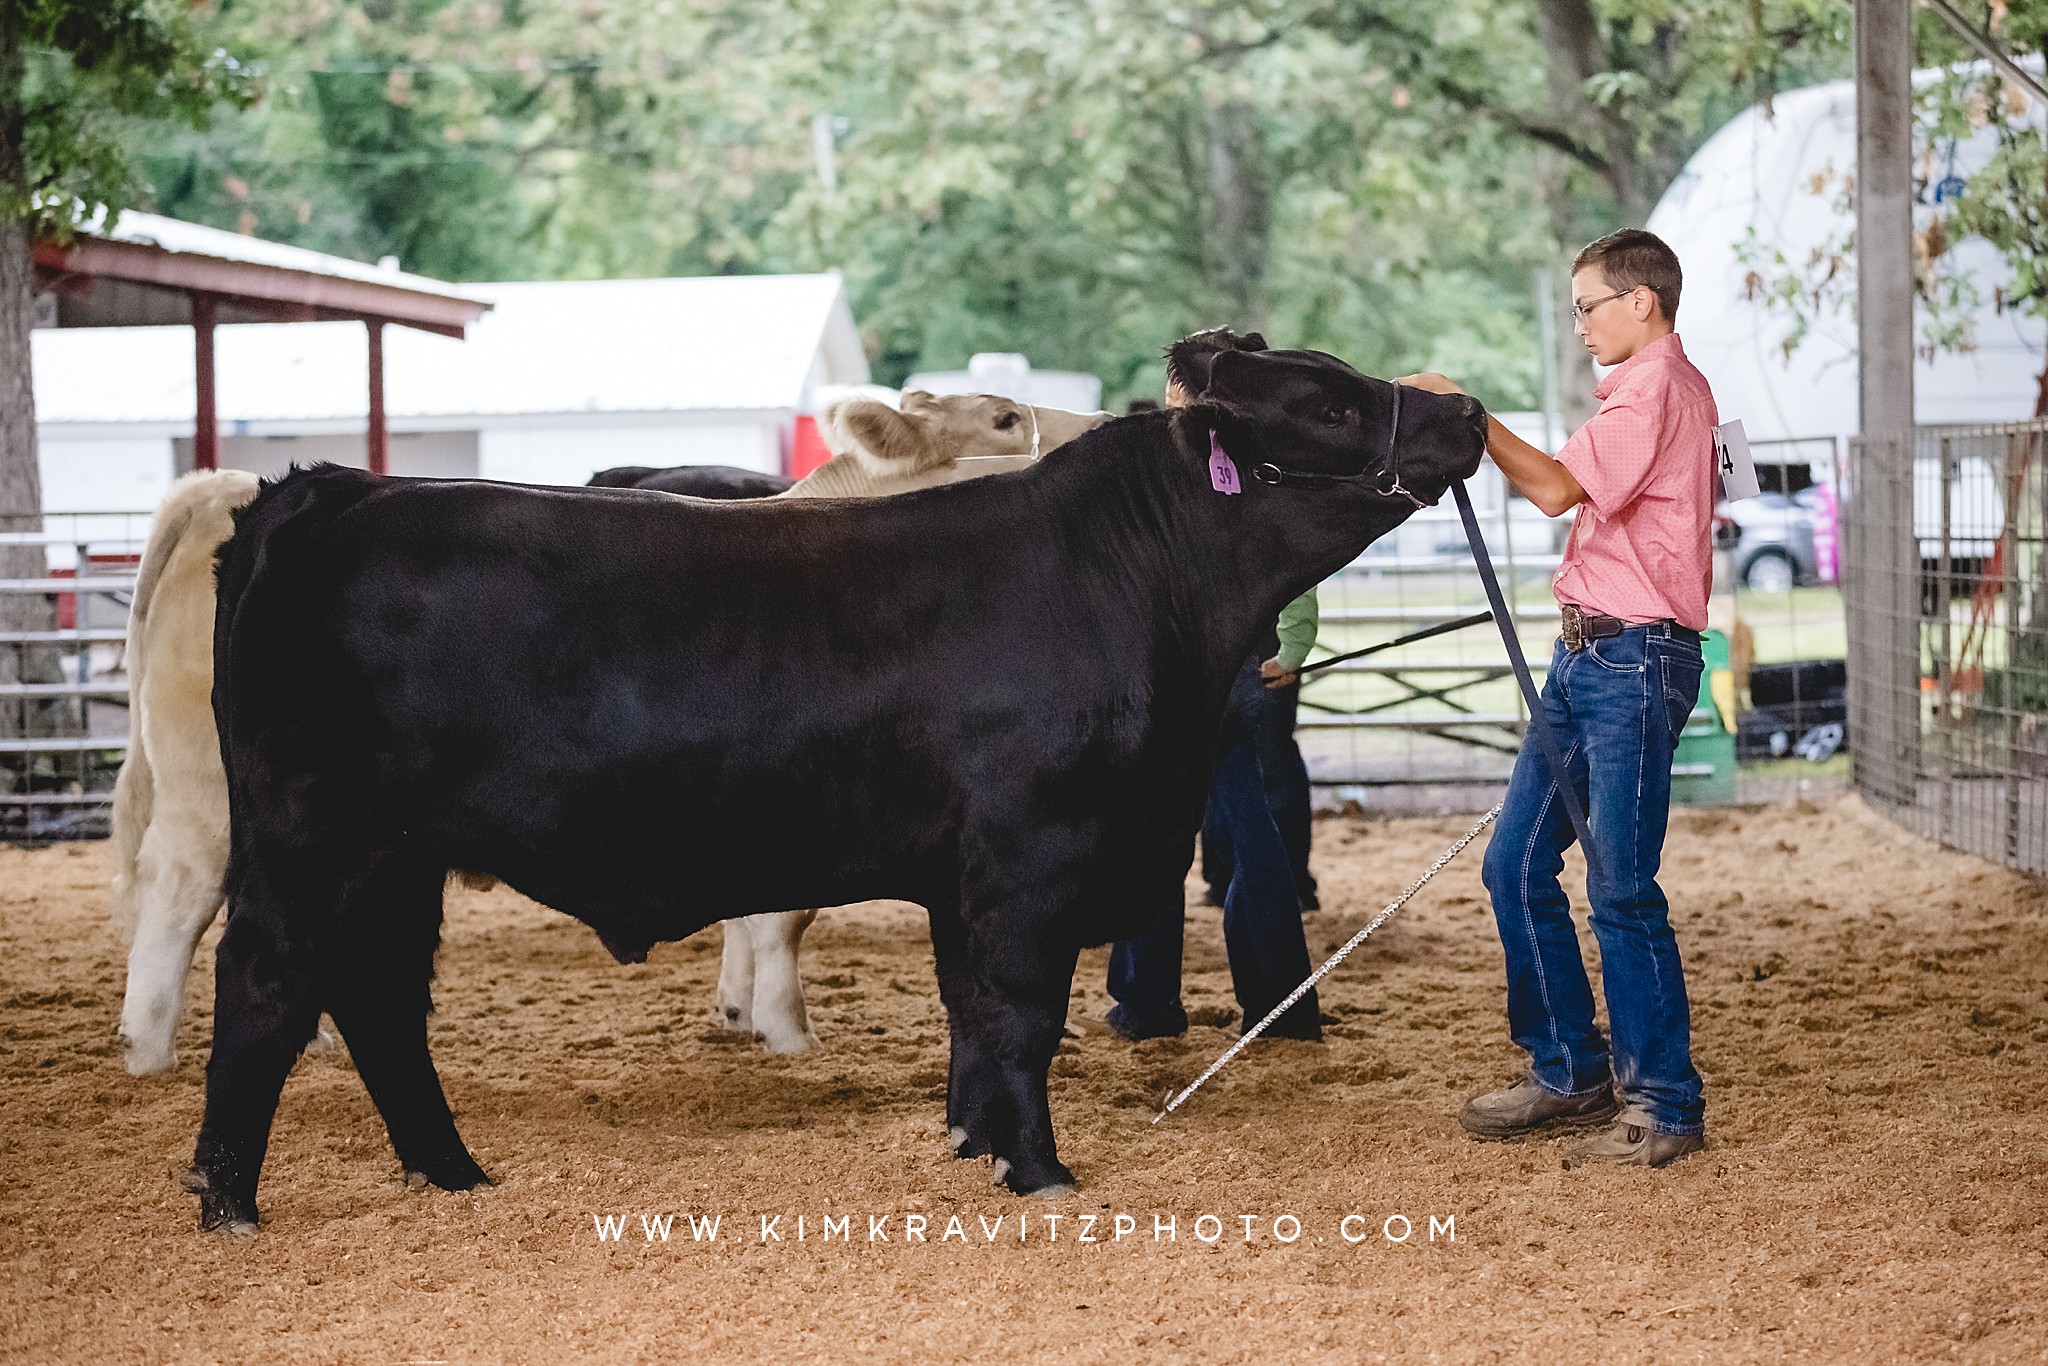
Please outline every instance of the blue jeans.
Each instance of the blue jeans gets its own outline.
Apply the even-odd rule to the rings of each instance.
[[[1285,688],[1267,690],[1266,704],[1260,709],[1255,741],[1268,804],[1287,850],[1301,903],[1305,909],[1319,905],[1317,884],[1309,868],[1312,826],[1312,799],[1310,777],[1295,737],[1300,689],[1298,682]],[[1210,904],[1222,906],[1233,869],[1228,827],[1213,797],[1205,812],[1201,838],[1201,869]]]
[[[1246,1028],[1260,1020],[1311,972],[1292,862],[1269,804],[1257,737],[1263,710],[1273,702],[1258,676],[1258,658],[1252,658],[1234,681],[1222,760],[1211,785],[1209,807],[1229,835],[1233,868],[1224,900],[1223,930],[1235,993]],[[1185,913],[1177,900],[1144,935],[1115,944],[1109,962],[1107,989],[1118,1003],[1109,1015],[1120,1031],[1138,1038],[1178,1033],[1187,1027],[1180,987]],[[1311,990],[1267,1031],[1281,1037],[1320,1038],[1317,995]]]
[[[1675,1135],[1703,1132],[1703,1087],[1691,1060],[1688,998],[1666,898],[1656,880],[1669,811],[1671,754],[1697,696],[1704,662],[1696,634],[1656,626],[1634,627],[1572,654],[1559,641],[1540,699],[1588,818],[1602,876],[1589,881],[1590,923],[1599,946],[1612,1048],[1601,1035],[1560,872],[1574,833],[1539,745],[1524,742],[1482,870],[1505,951],[1509,1024],[1513,1040],[1530,1056],[1535,1082],[1555,1093],[1577,1095],[1613,1086],[1623,1105],[1623,1120]]]

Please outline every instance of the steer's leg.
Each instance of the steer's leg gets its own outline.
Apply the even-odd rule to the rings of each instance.
[[[1058,1158],[1049,1105],[1047,1080],[1051,1062],[1062,1041],[1078,948],[1056,947],[1046,925],[1019,905],[1009,914],[970,914],[970,959],[977,984],[979,1033],[993,1063],[1001,1125],[995,1137],[998,1176],[1019,1194],[1072,1188],[1074,1176]]]
[[[446,1190],[465,1190],[490,1181],[461,1140],[430,1055],[426,1020],[432,1008],[430,985],[441,930],[443,874],[406,866],[354,882],[338,917],[328,1005],[362,1079],[385,1122],[394,1149],[409,1179],[418,1178]]]
[[[145,832],[137,855],[135,901],[138,916],[129,961],[120,1027],[129,1072],[137,1076],[168,1070],[176,1064],[175,1038],[185,984],[198,941],[221,906],[226,856],[224,835],[159,810]]]
[[[236,872],[229,893],[229,919],[217,952],[216,997],[213,1047],[208,1063],[204,1115],[186,1188],[201,1196],[201,1226],[252,1234],[258,1225],[255,1191],[283,1081],[316,1028],[319,1010],[310,949],[299,913],[273,878],[253,861]]]
[[[753,1025],[770,1054],[802,1053],[816,1046],[817,1040],[808,1023],[798,957],[803,935],[818,913],[813,909],[754,915],[737,923],[751,939],[753,954]]]
[[[995,1152],[996,1117],[993,1110],[1000,1105],[1001,1085],[994,1061],[978,1028],[977,988],[969,957],[967,932],[956,898],[931,898],[928,905],[938,984],[951,1027],[946,1121],[950,1145],[959,1157],[970,1158]]]
[[[735,918],[721,922],[722,946],[721,966],[717,987],[717,999],[720,1017],[726,1028],[749,1032],[754,1029],[752,1009],[755,974],[753,939],[745,919]]]

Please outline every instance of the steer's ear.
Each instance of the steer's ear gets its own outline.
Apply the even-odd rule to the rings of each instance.
[[[943,463],[942,454],[934,450],[924,427],[885,405],[873,400],[856,400],[839,407],[837,415],[839,430],[847,438],[851,453],[872,475],[898,477]]]

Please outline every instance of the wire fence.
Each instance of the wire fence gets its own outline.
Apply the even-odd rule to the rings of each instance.
[[[1698,717],[1736,735],[1736,756],[1716,763],[1716,782],[1686,785],[1685,800],[1751,803],[1846,789],[1845,624],[1839,583],[1838,440],[1818,437],[1753,443],[1765,494],[1740,505],[1723,505],[1710,621],[1728,642],[1730,679],[1711,712],[1704,700]],[[1298,738],[1314,782],[1338,796],[1386,810],[1481,810],[1507,781],[1528,718],[1493,626],[1489,623],[1309,675],[1302,694]],[[1458,520],[1446,508],[1420,512],[1323,587],[1320,658],[1369,645],[1485,607]],[[1501,486],[1497,471],[1486,465],[1472,485],[1477,512],[1532,669],[1544,672],[1560,625],[1551,583],[1571,521],[1549,518]],[[1681,756],[1678,764],[1698,767],[1699,755]]]
[[[1505,783],[1528,718],[1491,620],[1363,659],[1340,663],[1307,675],[1301,692],[1297,737],[1314,784],[1384,809],[1482,809]],[[1316,659],[1360,649],[1427,626],[1486,611],[1486,602],[1457,513],[1448,502],[1416,513],[1320,589],[1321,623]],[[1490,464],[1470,484],[1475,510],[1533,670],[1544,670],[1558,626],[1558,611],[1548,589],[1565,528],[1510,492]]]
[[[1850,725],[1856,786],[1866,799],[1906,828],[1934,840],[2025,871],[2048,874],[2048,547],[2048,421],[1980,427],[1933,427],[1851,440],[1845,474],[1845,602],[1849,634]]]
[[[0,517],[0,839],[30,841],[103,836],[107,830],[113,788],[128,741],[128,693],[125,663],[127,617],[136,572],[152,513],[53,513],[40,516]]]

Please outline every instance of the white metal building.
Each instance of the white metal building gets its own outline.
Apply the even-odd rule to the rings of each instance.
[[[460,287],[495,306],[460,340],[394,328],[387,343],[390,472],[573,484],[608,466],[720,463],[767,471],[783,470],[795,420],[824,386],[866,383],[868,370],[840,276],[833,274],[487,284]],[[191,333],[184,327],[38,329],[34,357],[45,508],[53,512],[152,509],[178,473],[190,468],[195,396]],[[360,324],[219,327],[217,347],[221,464],[269,474],[316,461],[365,466],[366,360]]]

